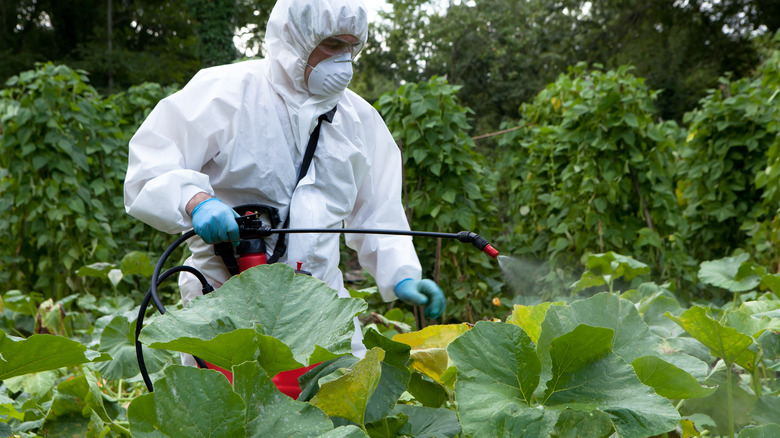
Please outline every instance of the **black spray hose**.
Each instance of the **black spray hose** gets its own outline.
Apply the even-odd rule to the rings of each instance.
[[[150,288],[141,304],[136,322],[135,335],[135,346],[138,365],[143,379],[149,392],[153,392],[153,386],[146,367],[142,349],[142,345],[139,340],[140,333],[142,328],[146,310],[153,296],[152,288]],[[203,286],[203,293],[205,294],[214,290],[200,271],[193,267],[189,266],[177,266],[166,271],[154,282],[158,285],[167,278],[176,273],[184,271],[191,273],[196,276]],[[199,368],[207,368],[206,363],[200,358],[193,356],[198,364]],[[162,315],[166,313],[165,308],[161,305],[158,309]],[[154,293],[156,296],[156,286]]]
[[[181,236],[169,246],[161,256],[156,265],[152,276],[152,280],[150,289],[151,297],[156,307],[161,314],[165,314],[165,309],[158,295],[157,287],[159,282],[158,278],[165,262],[172,252],[182,243],[196,234],[194,230],[190,230]],[[198,272],[203,279],[200,283],[207,284],[204,277]]]

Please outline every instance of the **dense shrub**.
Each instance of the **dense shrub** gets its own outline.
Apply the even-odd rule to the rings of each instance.
[[[153,236],[152,230],[125,215],[122,199],[122,187],[127,161],[127,142],[143,116],[168,91],[154,86],[135,87],[127,92],[105,100],[88,83],[86,72],[72,70],[63,65],[39,64],[35,69],[10,78],[0,96],[0,243],[1,281],[7,289],[35,290],[47,296],[60,297],[84,287],[74,271],[84,264],[99,261],[115,261],[134,249],[143,249]]]

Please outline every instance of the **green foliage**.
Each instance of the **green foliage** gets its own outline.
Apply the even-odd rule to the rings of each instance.
[[[273,279],[293,275],[289,266],[269,265],[245,272],[200,303],[200,315],[219,300],[230,312],[211,319],[212,334],[203,330],[202,318],[176,309],[154,318],[141,333],[148,344],[164,327],[171,326],[169,345],[180,346],[220,338],[227,350],[248,352],[240,363],[232,363],[234,386],[216,371],[170,365],[153,377],[156,392],[147,395],[139,379],[113,380],[91,369],[84,352],[100,338],[98,350],[114,355],[107,368],[123,369],[129,360],[117,345],[132,346],[124,331],[129,324],[118,307],[89,324],[82,343],[59,336],[36,335],[2,348],[4,362],[35,361],[35,368],[20,368],[0,386],[0,431],[25,437],[66,433],[70,436],[177,436],[203,432],[211,436],[418,437],[566,436],[601,437],[616,433],[630,438],[663,434],[772,436],[780,410],[776,370],[780,369],[780,299],[751,290],[740,293],[745,300],[721,308],[681,307],[667,290],[649,282],[621,293],[603,293],[569,303],[546,303],[535,307],[517,306],[507,322],[481,321],[473,326],[467,324],[431,326],[417,332],[396,335],[393,341],[372,330],[365,335],[366,359],[343,355],[322,363],[301,378],[304,391],[298,401],[281,394],[270,379],[276,372],[279,345],[292,352],[297,347],[283,344],[281,338],[299,342],[285,334],[284,327],[300,328],[317,310],[317,324],[332,320],[352,322],[340,309],[354,307],[355,299],[337,299],[330,289],[328,293],[338,304],[323,307],[319,281],[296,275],[292,283]],[[274,321],[261,316],[252,332],[269,331],[279,336],[276,343],[258,342],[258,336],[237,337],[250,322],[240,321],[242,310],[228,303],[257,301],[257,305],[277,305],[280,292],[289,303],[313,302],[293,318]],[[643,262],[612,253],[587,257],[587,273],[621,280],[646,276]],[[745,259],[736,275],[724,259],[706,264],[710,277],[727,278],[752,272],[765,286],[774,277]],[[85,296],[58,303],[74,315],[76,302],[90,321],[104,313]],[[54,348],[65,341],[78,348],[77,354],[38,360],[43,343]],[[319,338],[342,338],[341,323],[315,331],[304,327],[301,331]],[[6,294],[7,312],[29,312],[20,296]],[[416,398],[421,383],[428,394]],[[436,402],[431,391],[445,395]],[[282,291],[272,285],[286,284]]]
[[[62,297],[85,286],[83,279],[72,274],[80,265],[92,261],[116,260],[135,249],[158,251],[167,240],[154,242],[160,234],[126,216],[123,205],[123,183],[127,161],[126,143],[150,107],[171,90],[152,85],[138,86],[104,101],[88,83],[85,73],[50,64],[40,64],[38,68],[10,78],[0,97],[0,213],[0,259],[4,267],[0,279],[7,288],[27,291],[39,290],[49,297]]]
[[[774,218],[780,198],[777,191],[778,176],[773,165],[779,144],[777,139],[780,102],[776,96],[779,83],[777,77],[779,56],[777,52],[766,65],[759,77],[734,80],[723,78],[717,88],[701,101],[699,108],[685,115],[685,121],[690,124],[686,141],[680,148],[680,160],[677,172],[679,180],[677,189],[689,227],[685,236],[689,254],[699,260],[726,256],[735,248],[745,246],[748,241],[765,262],[777,261],[780,257],[775,236],[778,225]]]
[[[556,270],[575,267],[579,253],[611,251],[634,254],[638,259],[654,260],[654,271],[663,276],[676,276],[692,264],[675,239],[678,209],[673,190],[674,151],[681,131],[674,122],[658,123],[653,118],[653,101],[658,94],[647,89],[643,80],[632,75],[628,67],[605,72],[597,67],[593,71],[580,64],[538,94],[532,103],[523,106],[522,129],[502,140],[502,147],[509,158],[502,164],[508,219],[515,225],[503,239],[500,247],[513,253],[530,255],[554,263],[547,281],[565,288],[569,280]]]
[[[405,84],[394,93],[383,95],[375,105],[381,113],[403,152],[407,212],[413,229],[444,232],[474,231],[489,239],[496,226],[494,216],[496,209],[487,199],[496,191],[494,178],[483,157],[473,150],[474,143],[467,135],[469,110],[460,106],[455,94],[458,88],[449,84],[442,78],[434,78],[427,82]],[[493,268],[489,259],[472,247],[454,242],[442,242],[441,250],[434,242],[419,240],[416,245],[426,275],[436,279],[450,299],[445,317],[471,320],[489,310],[485,298],[492,290],[486,279]]]
[[[112,192],[121,192],[121,187],[106,162],[112,152],[118,149],[122,141],[121,133],[114,123],[118,118],[117,112],[101,100],[93,88],[87,85],[84,72],[75,72],[66,67],[47,64],[9,80],[2,94],[2,136],[0,140],[0,168],[3,176],[0,199],[0,244],[3,248],[3,264],[10,268],[2,272],[4,283],[25,290],[41,290],[52,296],[62,296],[67,289],[66,282],[78,282],[70,272],[77,261],[91,258],[106,259],[117,245],[112,236],[110,226]]]

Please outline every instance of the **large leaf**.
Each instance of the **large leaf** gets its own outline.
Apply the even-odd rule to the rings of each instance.
[[[758,426],[745,428],[740,431],[737,438],[777,438],[780,434],[780,424],[772,423]]]
[[[376,347],[381,348],[385,353],[381,366],[381,373],[380,380],[368,403],[365,419],[366,423],[374,422],[386,416],[396,404],[399,398],[408,388],[411,373],[407,365],[410,358],[410,347],[405,344],[393,341],[374,330],[368,330],[364,336],[364,345],[370,350]]]
[[[10,378],[3,380],[3,384],[12,392],[19,392],[23,391],[33,396],[41,398],[55,387],[57,382],[61,377],[60,372],[52,370],[28,374]]]
[[[66,380],[57,385],[57,394],[54,398],[51,408],[51,413],[55,416],[60,416],[72,413],[79,413],[89,415],[89,411],[93,411],[104,421],[112,421],[105,407],[102,394],[99,389],[97,381],[94,375],[88,370],[84,370],[84,374],[69,380]]]
[[[234,391],[244,399],[246,407],[246,437],[282,436],[293,438],[315,436],[327,432],[334,427],[324,412],[311,404],[294,400],[279,391],[272,381],[268,373],[256,362],[248,362],[241,365],[233,367],[234,383]]]
[[[639,357],[649,355],[659,355],[662,342],[661,338],[651,333],[647,325],[640,316],[633,303],[609,293],[601,293],[584,300],[577,301],[565,306],[551,306],[542,325],[542,330],[538,343],[539,352],[543,367],[542,377],[543,381],[548,377],[550,364],[549,353],[549,347],[552,339],[570,332],[580,325],[587,325],[593,327],[604,327],[614,331],[614,337],[611,341],[612,345],[612,351],[629,363]]]
[[[88,349],[80,343],[64,337],[51,335],[34,335],[26,339],[10,336],[0,330],[0,380],[25,374],[67,367],[98,360],[108,360],[110,357]]]
[[[761,277],[757,275],[748,275],[743,278],[737,278],[741,267],[748,260],[749,255],[745,253],[737,256],[725,258],[713,261],[702,262],[698,274],[699,279],[704,283],[723,288],[733,292],[741,292],[753,289],[761,283]]]
[[[322,385],[316,396],[312,399],[311,403],[325,411],[329,416],[343,418],[362,426],[365,424],[365,417],[368,401],[379,383],[381,375],[381,362],[384,357],[384,351],[377,346],[367,352],[366,356],[355,364],[353,369],[337,379]]]
[[[367,330],[363,342],[368,349],[379,347],[386,352],[381,367],[381,375],[378,385],[369,400],[366,410],[365,422],[369,423],[379,420],[389,413],[396,404],[399,398],[408,388],[411,373],[406,365],[409,360],[409,345],[395,342],[373,330]],[[347,369],[352,369],[354,365],[359,359],[349,354],[323,363],[308,372],[299,379],[302,389],[302,393],[298,400],[310,400],[319,390],[319,380],[336,372],[342,372]]]
[[[49,431],[49,436],[53,436],[54,431],[60,431],[65,434],[67,430],[75,430],[81,427],[81,433],[90,438],[104,435],[99,434],[112,431],[123,436],[130,436],[129,431],[114,423],[112,418],[118,414],[118,408],[115,402],[106,403],[105,397],[100,390],[97,379],[91,371],[85,369],[83,374],[74,378],[60,382],[57,386],[57,392],[43,426]],[[84,421],[74,421],[81,415]]]
[[[360,359],[352,355],[346,355],[319,364],[299,378],[299,382],[301,386],[302,390],[298,400],[305,401],[309,401],[316,395],[320,388],[320,380],[337,372],[341,372],[344,370],[351,369]]]
[[[541,399],[534,396],[528,401],[526,394],[534,389],[533,381],[538,381],[541,367],[532,341],[520,328],[510,324],[480,322],[470,331],[454,341],[448,350],[457,367],[456,398],[459,416],[464,432],[478,436],[546,436],[554,432],[558,420],[562,422],[561,427],[569,427],[574,423],[581,436],[602,436],[614,427],[621,436],[635,437],[656,435],[674,429],[680,416],[668,400],[655,394],[651,388],[641,383],[630,365],[613,353],[612,340],[615,332],[608,328],[580,325],[551,341],[549,348],[551,378]],[[584,416],[567,411],[572,409],[589,413]]]
[[[616,279],[623,278],[629,281],[640,275],[646,274],[650,272],[649,266],[630,257],[625,256],[612,252],[601,254],[589,255],[586,264],[587,269],[583,274],[581,279],[574,283],[573,287],[575,292],[589,287],[598,286],[610,283]]]
[[[632,364],[637,375],[642,382],[647,385],[653,387],[657,394],[670,399],[685,399],[706,397],[713,394],[717,388],[712,388],[702,387],[692,375],[685,371],[655,356],[645,356],[636,359]]]
[[[127,379],[137,376],[140,372],[137,361],[134,335],[136,322],[130,322],[123,316],[115,316],[103,330],[100,336],[100,345],[98,350],[109,354],[114,360],[96,363],[96,367],[104,378],[111,380]],[[145,364],[149,373],[157,373],[171,356],[162,350],[144,349],[144,355]]]
[[[658,395],[649,387],[642,384],[629,364],[611,352],[610,343],[613,333],[610,329],[581,325],[570,332],[553,340],[551,344],[552,378],[548,381],[545,393],[545,405],[562,409],[572,409],[603,412],[608,416],[618,434],[622,437],[646,437],[668,432],[674,429],[680,420],[679,414],[668,400]]]
[[[453,341],[448,347],[448,351],[457,368],[456,395],[459,416],[464,432],[477,436],[544,436],[551,431],[557,418],[558,412],[531,408],[529,404],[532,394],[538,383],[540,366],[533,341],[519,326],[479,321],[474,328]]]
[[[172,310],[143,328],[141,339],[145,344],[161,348],[175,348],[182,352],[189,344],[212,340],[218,335],[238,329],[252,329],[256,324],[263,328],[264,335],[273,337],[290,346],[294,360],[306,366],[318,346],[334,354],[348,353],[354,328],[353,317],[364,310],[367,305],[361,300],[338,297],[336,292],[321,281],[305,275],[297,275],[291,267],[283,264],[274,264],[255,267],[229,279],[221,288],[207,295],[196,298],[184,309]],[[241,350],[239,345],[224,345],[234,351]],[[173,342],[186,337],[186,342]]]
[[[155,392],[138,397],[131,402],[127,412],[132,437],[162,437],[207,436],[215,438],[222,437],[228,438],[246,435],[246,407],[241,397],[233,391],[227,379],[220,372],[183,366],[171,366],[164,371],[165,377],[155,383]]]
[[[470,329],[466,323],[450,325],[435,325],[426,327],[422,330],[415,332],[398,334],[393,337],[394,341],[410,345],[411,351],[412,367],[440,383],[447,384],[448,382],[445,376],[450,366],[450,359],[447,353],[447,347],[453,340]]]
[[[401,428],[400,433],[419,438],[451,438],[456,436],[462,431],[455,411],[444,408],[436,409],[412,405],[404,405],[398,404],[392,414],[405,414],[408,418],[408,422]]]
[[[748,349],[753,342],[751,337],[740,333],[734,328],[724,326],[708,315],[708,310],[699,306],[694,306],[677,317],[667,313],[667,317],[674,321],[692,336],[710,349],[712,354],[723,359],[728,363],[736,363],[749,370],[753,369],[756,358],[756,353]]]
[[[443,386],[430,380],[425,380],[420,372],[414,372],[411,376],[408,387],[408,392],[419,402],[424,406],[432,408],[437,408],[442,406],[449,397]]]

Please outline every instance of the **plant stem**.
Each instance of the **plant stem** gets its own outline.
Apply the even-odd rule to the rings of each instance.
[[[733,409],[734,411],[733,400],[732,377],[731,367],[732,369],[732,363],[726,362],[727,370],[726,368],[727,376],[726,374],[727,392],[727,406],[729,427],[730,435],[732,438],[735,434],[734,419]]]
[[[110,428],[113,429],[117,430],[122,434],[128,436],[132,436],[129,430],[126,428],[116,423],[118,422],[112,422]]]

